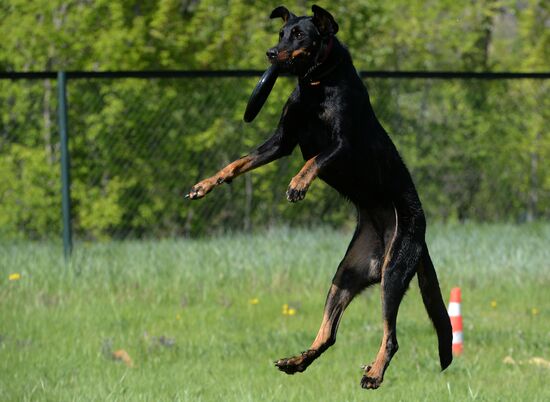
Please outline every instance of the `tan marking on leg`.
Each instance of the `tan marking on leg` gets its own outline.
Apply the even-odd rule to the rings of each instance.
[[[384,318],[383,327],[383,334],[380,347],[373,363],[365,369],[363,378],[361,383],[363,388],[374,389],[378,388],[382,382],[385,371],[391,358],[387,352],[388,341],[390,334],[388,322]],[[384,308],[384,287],[385,271],[389,264],[393,255],[393,247],[397,236],[399,223],[398,222],[398,214],[394,205],[395,226],[392,237],[385,251],[384,257],[381,270],[381,286],[380,288],[382,304],[382,308]]]
[[[377,377],[381,377],[383,374],[387,360],[386,350],[389,333],[387,322],[385,320],[383,328],[383,335],[380,347],[374,362],[371,367],[369,371],[369,376]]]
[[[275,364],[278,368],[288,374],[292,374],[303,371],[329,347],[335,342],[337,330],[344,310],[350,302],[352,298],[349,292],[345,290],[339,289],[336,285],[332,285],[327,298],[323,320],[315,340],[307,351],[303,352],[299,355],[288,358],[279,359]]]
[[[322,347],[329,341],[334,339],[343,312],[355,295],[362,290],[359,284],[346,282],[344,272],[350,268],[360,270],[364,275],[365,287],[380,280],[379,273],[383,252],[383,245],[381,239],[367,213],[361,219],[359,228],[359,232],[353,241],[340,265],[339,269],[335,277],[335,281],[331,287],[328,295],[322,322],[317,335],[310,349],[317,349]],[[339,301],[339,305],[331,304],[331,300],[335,300]],[[338,297],[337,292],[347,292],[342,296]]]
[[[317,334],[309,349],[302,354],[288,358],[280,359],[275,363],[280,370],[290,374],[303,371],[329,347],[335,342],[338,328],[345,309],[351,302],[355,295],[359,293],[363,288],[379,281],[380,277],[380,268],[384,250],[382,242],[382,233],[378,233],[370,215],[366,214],[359,222],[359,232],[353,241],[339,267],[327,296],[322,321]],[[355,273],[360,272],[363,276],[350,275],[349,268]],[[306,165],[303,170],[307,170]]]
[[[249,155],[247,155],[231,163],[216,173],[215,175],[203,180],[195,185],[186,196],[187,198],[194,199],[202,198],[217,186],[231,180],[241,174],[254,168],[257,157]]]
[[[335,300],[339,303],[327,307],[324,312],[323,319],[315,339],[309,349],[318,350],[324,348],[328,342],[335,339],[335,333],[338,328],[343,312],[351,300],[347,298],[339,299],[335,297],[338,291],[342,291],[337,286],[333,284],[329,291],[329,295],[327,298],[327,303]]]
[[[377,389],[381,384],[383,380],[384,374],[388,366],[391,357],[387,355],[387,344],[389,337],[389,329],[386,321],[384,323],[384,333],[379,351],[374,362],[364,369],[364,374],[361,383],[361,387],[368,389]]]
[[[255,156],[247,155],[231,163],[222,169],[214,176],[217,181],[223,182],[227,180],[231,180],[236,177],[252,169],[254,166]]]
[[[297,190],[304,190],[308,188],[313,180],[318,176],[319,170],[318,166],[316,162],[316,157],[315,157],[308,160],[304,165],[300,171],[292,180],[290,184],[290,187]]]
[[[330,318],[327,312],[324,312],[322,322],[318,331],[316,337],[310,347],[310,349],[314,349],[317,350],[328,341],[331,331],[331,325]]]

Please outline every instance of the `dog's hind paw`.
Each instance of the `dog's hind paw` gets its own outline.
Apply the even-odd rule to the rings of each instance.
[[[369,377],[365,375],[364,375],[361,380],[361,387],[365,389],[375,389],[379,388],[383,380],[379,378]]]
[[[317,352],[314,350],[308,350],[298,355],[293,357],[280,359],[274,362],[276,367],[287,374],[294,374],[297,372],[302,372],[306,370],[306,369],[317,356]]]
[[[364,366],[361,368],[364,370],[364,374],[361,380],[361,387],[364,389],[375,389],[379,388],[383,380],[384,379],[380,376],[376,376],[371,373],[372,368],[372,365]]]

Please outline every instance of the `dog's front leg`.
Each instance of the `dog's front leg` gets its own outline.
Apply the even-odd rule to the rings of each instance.
[[[301,200],[305,198],[306,193],[309,187],[312,182],[317,176],[319,172],[319,166],[317,160],[318,156],[317,156],[308,160],[300,171],[291,181],[287,190],[286,194],[288,201],[292,202],[296,202]]]
[[[219,171],[213,176],[203,180],[192,187],[186,197],[192,200],[201,198],[210,192],[213,188],[226,182],[229,182],[238,175],[250,170],[257,166],[259,162],[263,162],[263,160],[256,155],[247,155],[231,163]]]
[[[296,145],[296,141],[292,136],[285,135],[281,124],[274,135],[248,155],[238,159],[228,165],[219,171],[213,176],[203,180],[192,187],[188,194],[185,197],[193,200],[202,198],[217,186],[227,182],[228,183],[239,175],[271,162],[277,159],[290,154]]]
[[[299,172],[291,181],[287,190],[286,195],[289,202],[296,202],[304,199],[310,185],[324,167],[331,163],[336,157],[344,152],[347,147],[347,144],[344,139],[340,139],[336,145],[312,158],[307,161]]]

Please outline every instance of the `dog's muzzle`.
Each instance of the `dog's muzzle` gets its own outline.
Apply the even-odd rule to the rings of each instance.
[[[270,62],[273,62],[277,60],[278,56],[278,52],[277,48],[270,48],[266,53],[267,56]]]

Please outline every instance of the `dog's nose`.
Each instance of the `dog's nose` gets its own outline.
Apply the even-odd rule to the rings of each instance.
[[[271,60],[276,59],[278,54],[278,52],[276,48],[270,48],[266,53],[267,57]]]

